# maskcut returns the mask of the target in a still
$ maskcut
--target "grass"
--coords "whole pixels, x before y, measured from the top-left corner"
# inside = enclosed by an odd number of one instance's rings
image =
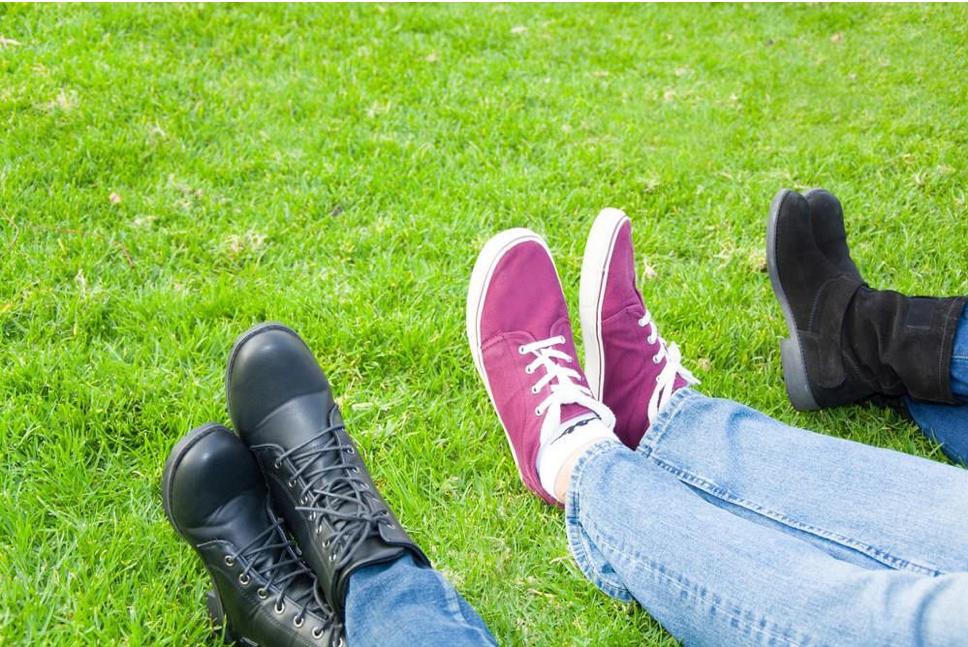
[[[190,427],[212,419],[227,422],[221,373],[232,339],[255,321],[280,320],[302,332],[341,395],[344,413],[383,492],[411,533],[507,645],[671,645],[675,642],[640,608],[611,601],[585,581],[569,557],[561,516],[523,489],[465,343],[462,311],[469,272],[482,242],[503,228],[526,225],[547,236],[574,314],[584,236],[601,206],[618,206],[633,216],[636,247],[656,273],[642,287],[666,338],[678,341],[707,393],[741,400],[795,425],[944,461],[943,455],[910,424],[886,410],[865,407],[798,415],[786,401],[777,345],[785,330],[764,269],[764,221],[769,200],[779,187],[825,186],[845,200],[855,257],[872,284],[925,294],[966,292],[968,144],[968,10],[954,6],[87,6],[0,5],[0,615],[0,645],[194,644],[208,642],[202,567],[164,519],[159,492],[162,464],[172,444]]]

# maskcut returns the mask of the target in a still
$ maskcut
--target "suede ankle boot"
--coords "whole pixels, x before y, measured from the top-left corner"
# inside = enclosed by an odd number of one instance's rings
[[[781,356],[788,393],[795,408],[803,410],[842,405],[874,397],[883,398],[906,396],[943,403],[956,403],[950,388],[950,361],[956,325],[965,305],[965,298],[907,297],[896,292],[873,290],[865,284],[849,255],[840,204],[831,194],[814,192],[811,200],[784,188],[773,200],[767,230],[767,262],[773,288],[784,312],[790,336],[781,341]],[[816,218],[811,207],[818,205]]]

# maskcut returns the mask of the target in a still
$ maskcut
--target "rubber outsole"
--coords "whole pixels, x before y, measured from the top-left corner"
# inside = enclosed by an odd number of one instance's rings
[[[793,193],[790,189],[781,189],[772,199],[767,223],[766,244],[767,267],[772,288],[782,310],[787,327],[789,337],[780,341],[781,361],[784,378],[788,395],[794,408],[803,411],[820,409],[811,389],[794,316],[791,307],[783,289],[779,276],[776,254],[777,221],[780,208],[785,198]]]
[[[601,313],[604,299],[605,285],[617,235],[621,227],[629,218],[624,212],[613,208],[605,208],[598,214],[589,232],[584,251],[579,290],[579,317],[585,351],[583,368],[594,398],[601,399],[605,373],[601,327],[602,323]]]

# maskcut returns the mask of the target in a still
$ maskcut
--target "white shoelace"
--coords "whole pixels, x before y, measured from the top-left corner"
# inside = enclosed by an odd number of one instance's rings
[[[530,376],[540,367],[545,369],[545,373],[531,388],[533,394],[537,394],[546,386],[550,384],[551,394],[542,401],[534,410],[536,416],[545,416],[541,426],[540,441],[543,446],[549,440],[549,436],[556,432],[561,422],[561,407],[566,404],[576,404],[584,407],[595,413],[610,430],[614,425],[614,415],[604,404],[594,398],[589,388],[578,383],[582,378],[576,370],[563,365],[559,362],[571,363],[574,359],[565,353],[552,347],[566,342],[565,336],[557,336],[520,346],[518,352],[523,355],[533,354],[536,358],[526,366],[525,371]]]
[[[652,361],[658,365],[664,357],[667,362],[656,378],[657,385],[650,398],[648,406],[648,418],[650,422],[654,421],[659,410],[666,404],[673,394],[676,374],[690,384],[699,384],[699,380],[681,364],[681,353],[676,343],[666,344],[665,340],[660,337],[656,326],[652,319],[650,311],[646,310],[645,315],[637,321],[640,327],[650,326],[651,330],[647,340],[651,345],[659,340],[659,348]]]

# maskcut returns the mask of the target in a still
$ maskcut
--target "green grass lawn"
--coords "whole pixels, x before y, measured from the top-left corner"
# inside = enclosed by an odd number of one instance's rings
[[[739,399],[795,425],[944,461],[939,449],[893,412],[865,407],[798,415],[790,408],[782,381],[777,342],[786,332],[764,269],[764,223],[770,198],[779,187],[826,186],[844,199],[855,258],[872,285],[926,294],[965,293],[968,286],[968,76],[968,10],[954,6],[320,6],[36,7],[18,4],[0,10],[0,645],[195,644],[209,642],[202,565],[170,528],[162,511],[159,480],[168,449],[190,427],[211,420],[227,422],[222,370],[234,336],[256,322],[279,319],[302,333],[328,373],[379,487],[417,541],[476,608],[502,643],[528,645],[670,645],[675,643],[642,609],[609,600],[582,577],[568,552],[562,515],[524,490],[467,348],[463,322],[466,284],[478,250],[487,238],[508,226],[529,226],[549,239],[574,314],[584,237],[600,207],[619,206],[632,216],[637,250],[654,272],[641,286],[666,339],[677,340],[707,394]]]

